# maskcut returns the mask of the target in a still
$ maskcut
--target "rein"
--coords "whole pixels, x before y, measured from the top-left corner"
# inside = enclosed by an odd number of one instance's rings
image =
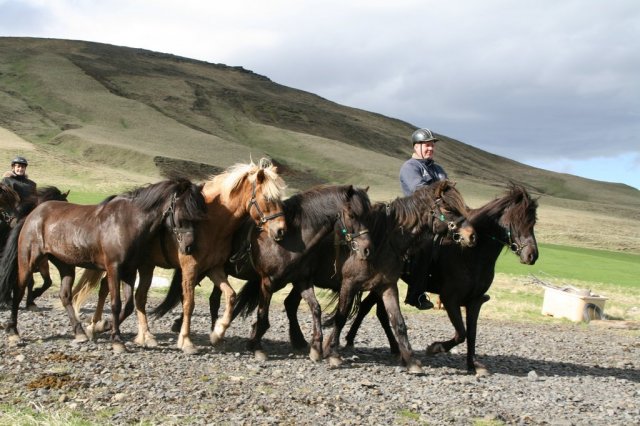
[[[258,230],[262,231],[262,225],[263,225],[270,220],[277,218],[284,215],[283,211],[266,216],[264,214],[260,208],[257,202],[256,197],[256,189],[257,191],[255,180],[252,184],[252,196],[249,202],[248,210],[250,211],[252,206],[255,207],[260,219],[258,226]]]

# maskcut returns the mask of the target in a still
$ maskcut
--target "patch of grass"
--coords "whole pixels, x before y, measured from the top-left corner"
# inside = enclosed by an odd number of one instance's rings
[[[37,405],[33,405],[33,407],[23,407],[4,404],[0,406],[0,426],[31,425],[70,426],[88,426],[96,423],[87,419],[78,413],[67,409],[56,410],[46,409]]]
[[[539,258],[535,265],[531,266],[520,264],[518,258],[509,252],[504,253],[499,257],[496,267],[496,271],[504,273],[518,275],[540,274],[542,278],[553,277],[571,280],[606,283],[629,288],[640,288],[640,255],[634,254],[548,244],[539,244]]]
[[[408,409],[402,409],[397,412],[398,422],[401,423],[409,422],[412,423],[420,423],[420,414],[412,411]],[[427,422],[422,422],[423,424],[427,424]]]

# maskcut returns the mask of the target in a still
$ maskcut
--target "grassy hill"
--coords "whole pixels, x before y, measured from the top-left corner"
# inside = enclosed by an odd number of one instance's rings
[[[51,184],[72,190],[72,194],[93,194],[98,197],[177,173],[201,180],[237,162],[244,162],[267,155],[274,159],[293,192],[320,183],[351,183],[370,187],[371,198],[383,201],[400,195],[397,175],[400,165],[410,154],[409,136],[416,126],[371,112],[345,107],[310,93],[286,87],[243,68],[209,63],[157,52],[79,41],[21,38],[0,38],[0,160],[23,152],[31,161],[30,174],[40,185]],[[542,198],[537,236],[544,242],[640,253],[640,191],[625,185],[600,182],[533,168],[442,135],[437,158],[460,187],[470,205],[477,206],[498,195],[509,181],[520,182]]]

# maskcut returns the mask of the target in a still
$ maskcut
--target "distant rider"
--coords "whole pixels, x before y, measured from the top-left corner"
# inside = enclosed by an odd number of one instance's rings
[[[413,147],[413,152],[412,157],[403,164],[400,170],[400,181],[402,190],[405,196],[411,195],[418,187],[427,186],[435,182],[447,179],[447,175],[443,168],[434,162],[435,145],[438,140],[429,129],[422,128],[415,131],[411,136]],[[408,287],[405,303],[414,306],[421,310],[431,309],[435,306],[429,299],[424,289],[417,286]]]
[[[36,194],[36,183],[28,178],[26,171],[28,164],[27,159],[21,156],[16,156],[11,163],[11,171],[5,172],[3,176],[2,183],[10,187],[19,194],[21,203],[28,199],[32,196]]]

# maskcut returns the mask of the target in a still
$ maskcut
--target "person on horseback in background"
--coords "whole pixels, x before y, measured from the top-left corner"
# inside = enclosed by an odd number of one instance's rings
[[[10,187],[17,192],[20,197],[21,204],[32,196],[36,194],[36,183],[28,178],[26,171],[28,164],[27,159],[21,156],[16,156],[11,163],[11,171],[5,172],[3,176],[2,183]]]
[[[405,196],[411,195],[418,187],[427,186],[435,182],[447,179],[447,174],[441,166],[434,162],[435,145],[438,140],[429,129],[421,128],[413,132],[411,137],[413,146],[413,150],[412,157],[401,166],[400,173],[400,182],[402,190]],[[405,303],[413,306],[421,310],[426,310],[434,307],[423,288],[418,288],[408,288]],[[408,269],[411,270],[411,264]]]

